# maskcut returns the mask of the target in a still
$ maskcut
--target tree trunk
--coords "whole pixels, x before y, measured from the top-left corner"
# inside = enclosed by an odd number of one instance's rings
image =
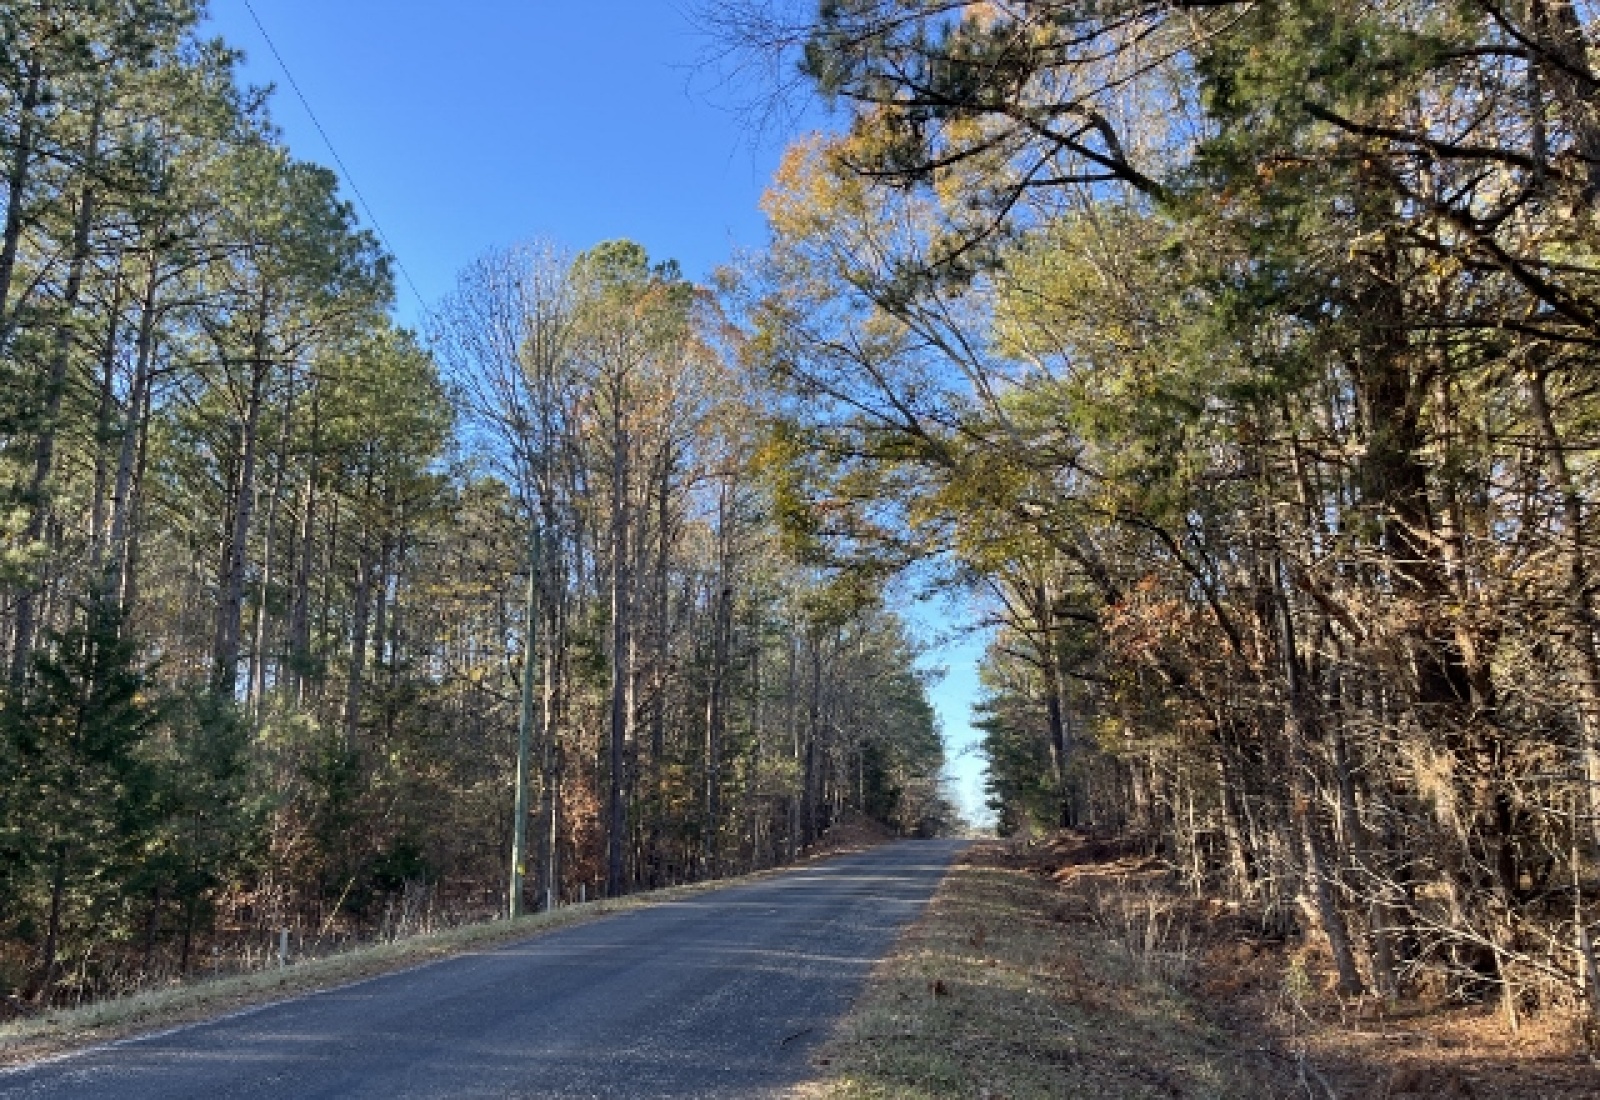
[[[513,831],[508,912],[512,920],[522,915],[524,907],[524,880],[526,872],[526,834],[528,814],[528,789],[535,710],[536,670],[538,659],[538,620],[541,613],[540,583],[542,578],[541,551],[538,520],[530,514],[527,567],[528,573],[525,606],[525,629],[513,798]]]
[[[544,894],[543,904],[554,904],[560,897],[559,871],[556,860],[559,839],[560,751],[558,740],[558,715],[561,686],[561,655],[565,650],[564,606],[565,595],[555,579],[560,575],[555,563],[555,553],[544,555],[552,560],[547,566],[546,632],[540,738],[541,805],[539,819],[541,823],[538,858]],[[547,530],[554,530],[553,517],[547,516]]]
[[[319,500],[317,490],[321,436],[321,412],[320,391],[312,389],[307,463],[297,535],[297,555],[291,604],[288,647],[292,669],[296,705],[303,705],[313,660],[311,640],[311,583],[315,560],[315,522]]]
[[[799,677],[798,663],[799,659],[800,635],[795,622],[791,622],[787,642],[787,666],[785,704],[785,726],[788,737],[790,758],[796,773],[803,775],[801,737],[798,719]],[[802,806],[802,800],[791,791],[786,800],[786,827],[784,863],[792,863],[796,856]]]
[[[1583,180],[1583,198],[1591,206],[1600,200],[1600,105],[1600,85],[1589,63],[1590,48],[1580,15],[1571,0],[1531,0],[1530,9],[1533,38],[1540,48],[1540,54],[1532,58],[1537,78],[1550,88],[1562,118],[1573,137],[1573,148]]]
[[[819,762],[819,744],[821,736],[822,642],[820,632],[814,629],[808,632],[811,660],[807,702],[807,716],[803,758],[800,839],[802,848],[809,849],[817,842],[819,829],[819,805],[822,795]]]
[[[0,236],[0,352],[9,349],[19,309],[11,294],[20,244],[24,231],[25,213],[36,151],[38,120],[36,113],[40,105],[43,88],[43,67],[36,53],[32,53],[25,62],[25,83],[18,107],[19,118],[15,145],[5,184],[7,203],[3,232]]]
[[[1566,448],[1555,423],[1549,403],[1546,372],[1536,371],[1529,376],[1530,405],[1544,444],[1548,474],[1561,499],[1566,558],[1566,611],[1571,642],[1578,658],[1577,692],[1586,810],[1591,845],[1600,850],[1600,648],[1596,645],[1594,616],[1588,593],[1584,501],[1574,482],[1566,457]]]
[[[56,326],[55,339],[34,452],[34,463],[25,497],[30,516],[18,541],[23,547],[39,542],[47,529],[53,508],[50,490],[61,411],[73,349],[73,324],[89,259],[95,210],[97,165],[103,106],[96,100],[87,146],[86,176],[75,219],[71,253]],[[31,583],[20,592],[14,607],[11,683],[17,687],[25,682],[38,626],[38,592]],[[0,254],[0,280],[10,280],[5,256]]]
[[[143,403],[137,419],[134,466],[128,500],[129,534],[124,551],[119,558],[121,571],[118,587],[118,606],[125,617],[137,604],[138,594],[139,568],[141,563],[140,542],[130,534],[139,526],[144,503],[142,490],[149,459],[149,436],[154,387],[146,386]]]
[[[247,703],[252,715],[259,717],[266,688],[269,605],[270,590],[275,578],[278,536],[278,519],[291,442],[296,393],[291,372],[284,401],[275,463],[269,490],[262,551],[261,572],[253,617],[252,642],[249,656],[247,682]]]
[[[90,512],[90,584],[98,601],[107,597],[105,586],[105,559],[109,521],[108,513],[113,477],[108,445],[115,436],[114,428],[116,400],[115,389],[118,338],[122,308],[123,278],[120,270],[114,275],[106,336],[101,350],[100,375],[95,422],[93,497]]]
[[[239,428],[240,459],[234,488],[222,575],[219,579],[219,596],[213,652],[212,690],[219,698],[232,699],[235,695],[241,644],[241,633],[248,540],[255,504],[255,479],[260,416],[269,368],[265,332],[258,329],[255,338],[248,385]],[[264,326],[268,312],[267,299],[263,296],[258,309],[258,323]]]
[[[370,611],[374,588],[373,581],[376,560],[365,531],[358,535],[361,544],[358,554],[357,575],[353,603],[351,648],[347,668],[346,693],[342,721],[346,746],[355,746],[359,729],[361,705],[369,637]]]
[[[40,982],[35,999],[40,1004],[48,1005],[57,976],[69,849],[66,843],[58,842],[53,849],[52,856],[50,907],[47,922],[46,938],[42,949]]]
[[[1323,832],[1316,813],[1318,799],[1309,744],[1313,718],[1304,683],[1290,604],[1283,583],[1281,560],[1273,558],[1273,586],[1280,632],[1280,652],[1287,698],[1284,710],[1284,725],[1289,749],[1291,808],[1303,850],[1305,868],[1314,908],[1333,955],[1341,995],[1354,996],[1364,989],[1344,914],[1337,904],[1333,866],[1326,853]]]
[[[118,459],[111,504],[111,516],[106,565],[109,572],[108,591],[121,613],[128,613],[127,580],[135,505],[136,477],[141,460],[143,429],[147,423],[156,341],[157,301],[160,282],[155,258],[151,257],[142,296],[133,370],[122,427]]]
[[[147,918],[141,956],[141,973],[145,981],[149,979],[155,949],[160,929],[160,919],[163,898],[161,884],[158,882],[151,892],[150,906]]]
[[[625,852],[627,819],[625,762],[631,722],[629,703],[632,673],[629,663],[631,651],[631,621],[627,438],[621,422],[620,406],[613,412],[613,447],[611,481],[611,658],[608,766],[606,896],[621,896],[625,886]],[[614,402],[620,405],[620,394],[613,394]]]
[[[724,478],[719,497],[718,555],[716,593],[713,604],[713,639],[707,699],[705,755],[705,786],[704,861],[709,878],[719,874],[719,833],[721,826],[721,766],[725,736],[728,659],[730,645],[732,600],[731,575],[732,564],[731,531],[732,520],[731,485]]]
[[[671,606],[669,570],[672,539],[669,481],[673,464],[669,455],[663,455],[657,487],[657,543],[654,580],[656,607],[654,666],[657,684],[650,705],[650,788],[651,808],[648,841],[648,880],[654,887],[665,885],[664,873],[665,865],[664,836],[667,796],[665,772],[663,766],[666,742],[666,688],[669,672],[671,625]]]
[[[750,650],[750,708],[751,754],[746,790],[746,800],[749,817],[750,858],[747,870],[754,871],[763,866],[762,853],[762,815],[760,811],[760,802],[763,737],[761,646],[759,627]]]

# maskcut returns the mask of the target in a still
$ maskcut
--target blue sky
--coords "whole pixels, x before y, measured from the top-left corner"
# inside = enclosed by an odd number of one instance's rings
[[[610,238],[632,237],[658,258],[676,258],[690,277],[704,277],[737,246],[760,247],[766,236],[757,201],[781,154],[781,134],[758,144],[729,112],[710,102],[713,81],[694,73],[706,43],[674,4],[661,0],[582,5],[522,0],[252,0],[254,8],[419,291],[434,300],[448,290],[458,269],[491,247],[542,235],[577,250]],[[332,165],[331,156],[275,61],[243,0],[210,0],[211,27],[248,56],[243,75],[251,83],[278,85],[272,111],[298,156]],[[415,321],[418,303],[401,286],[401,319]]]
[[[767,236],[758,200],[780,157],[786,134],[754,135],[731,111],[711,75],[696,69],[709,44],[671,0],[621,0],[595,5],[521,0],[251,0],[255,11],[347,170],[417,292],[399,280],[399,319],[420,328],[424,307],[450,290],[459,269],[490,249],[534,238],[548,239],[577,251],[606,239],[631,238],[659,259],[676,259],[690,278],[704,278],[740,248],[761,248]],[[290,86],[243,0],[210,0],[210,30],[248,55],[241,74],[248,83],[277,85],[273,115],[297,156],[334,167],[333,156]],[[933,693],[950,745],[953,778],[968,816],[981,813],[981,761],[970,751],[969,705],[976,692],[975,662],[982,645],[972,640],[930,653],[929,663],[950,669]],[[931,631],[945,626],[949,610],[920,614]]]

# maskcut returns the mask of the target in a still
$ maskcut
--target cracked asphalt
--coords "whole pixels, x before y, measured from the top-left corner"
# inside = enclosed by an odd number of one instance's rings
[[[265,1100],[269,1098],[749,1098],[778,1093],[811,1077],[810,1055],[857,996],[871,969],[928,900],[961,845],[958,841],[903,841],[754,882],[610,917],[497,949],[477,953],[0,1073],[0,1096],[86,1100]]]

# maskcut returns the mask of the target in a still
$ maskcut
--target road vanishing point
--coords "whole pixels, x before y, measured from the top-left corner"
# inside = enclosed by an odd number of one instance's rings
[[[844,1014],[901,929],[919,914],[962,845],[958,840],[902,841],[764,879],[612,916],[522,941],[140,1038],[125,1040],[42,1063],[0,1070],[0,1096],[84,1100],[309,1100],[313,1098],[752,1098],[777,1094],[814,1076],[810,1055]]]

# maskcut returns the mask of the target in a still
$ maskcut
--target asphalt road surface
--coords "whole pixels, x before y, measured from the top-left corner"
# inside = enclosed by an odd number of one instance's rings
[[[0,1071],[0,1096],[119,1100],[479,1097],[559,1098],[752,1098],[807,1080],[810,1053],[848,1007],[901,928],[920,912],[961,844],[954,841],[906,841],[752,883],[607,918],[502,948],[465,956],[152,1036],[120,1042],[40,1065]]]

